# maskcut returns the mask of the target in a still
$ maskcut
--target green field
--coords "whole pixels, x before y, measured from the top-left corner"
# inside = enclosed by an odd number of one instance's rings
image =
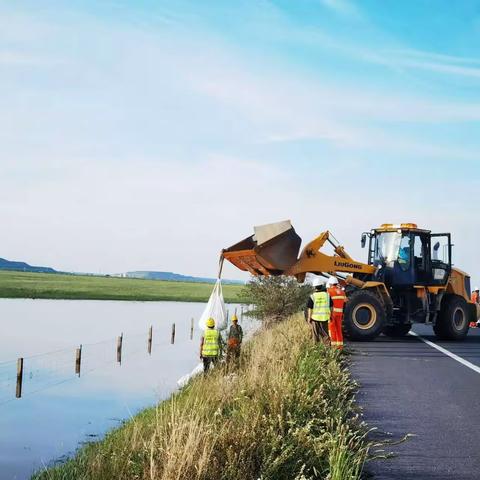
[[[70,299],[117,300],[148,301],[176,301],[203,302],[207,301],[214,285],[205,283],[175,282],[126,278],[86,276],[58,274],[30,273],[26,272],[0,271],[0,298]],[[239,285],[223,285],[225,301],[231,303],[238,301],[238,296],[243,287]]]

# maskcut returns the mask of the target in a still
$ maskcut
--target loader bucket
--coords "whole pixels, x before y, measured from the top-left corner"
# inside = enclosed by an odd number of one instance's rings
[[[223,256],[239,269],[250,272],[253,276],[264,275],[281,275],[293,265],[296,263],[301,243],[301,238],[296,233],[289,220],[277,223],[254,227],[254,235],[248,237],[223,251]]]

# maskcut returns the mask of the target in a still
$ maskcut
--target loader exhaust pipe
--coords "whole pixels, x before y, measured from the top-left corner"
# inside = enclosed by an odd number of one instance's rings
[[[365,284],[363,281],[353,277],[352,275],[348,275],[344,280],[347,285],[352,285],[359,288],[363,288]]]

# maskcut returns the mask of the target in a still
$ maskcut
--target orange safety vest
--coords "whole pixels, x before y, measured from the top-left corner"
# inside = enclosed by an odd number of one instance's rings
[[[328,289],[328,292],[331,298],[333,303],[332,314],[343,314],[344,306],[347,298],[343,289],[338,286],[333,286]]]

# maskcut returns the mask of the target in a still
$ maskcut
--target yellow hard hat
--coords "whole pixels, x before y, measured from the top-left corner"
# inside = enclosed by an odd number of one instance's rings
[[[237,321],[238,321],[238,318],[236,314],[234,314],[231,319],[232,322]]]
[[[211,327],[210,328],[215,326],[215,321],[214,319],[210,317],[210,319],[209,317],[206,323],[207,327]]]

